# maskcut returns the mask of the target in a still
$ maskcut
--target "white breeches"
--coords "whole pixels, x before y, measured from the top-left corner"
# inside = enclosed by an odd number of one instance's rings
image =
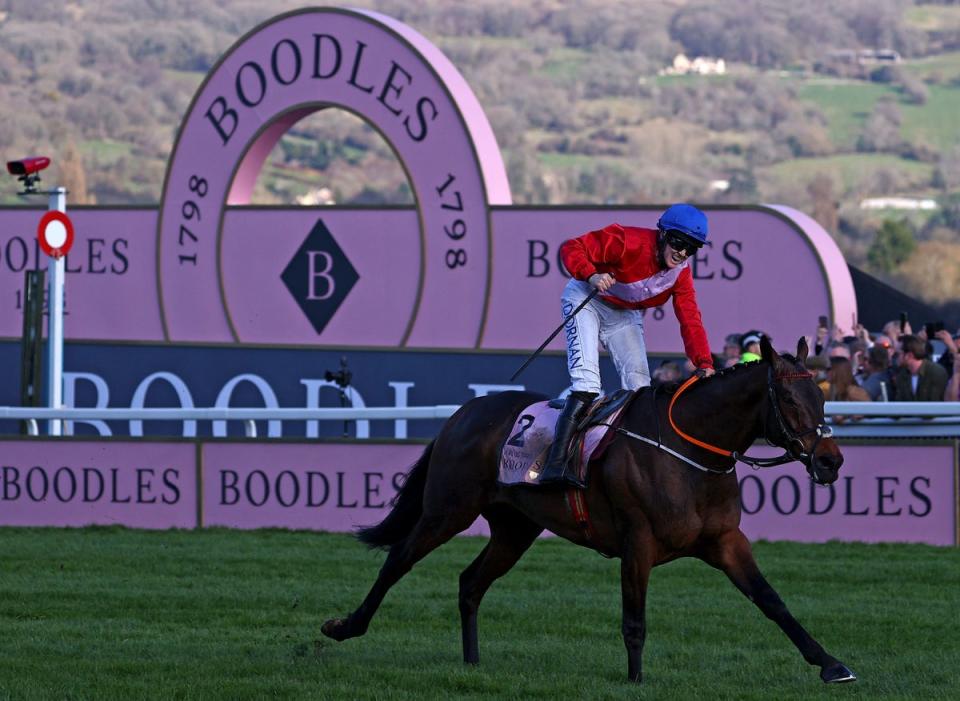
[[[610,353],[621,380],[622,388],[631,390],[650,385],[650,375],[643,330],[643,313],[638,310],[614,309],[595,297],[572,319],[566,323],[564,329],[566,342],[568,370],[572,381],[572,391],[602,393],[599,365],[599,343],[603,345]],[[592,288],[587,282],[571,279],[565,288],[561,299],[563,317],[569,315],[589,294]]]

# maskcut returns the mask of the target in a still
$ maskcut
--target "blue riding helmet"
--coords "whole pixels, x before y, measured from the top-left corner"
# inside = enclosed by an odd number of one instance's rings
[[[698,244],[702,245],[706,243],[708,232],[708,224],[706,215],[699,208],[684,203],[672,204],[661,216],[657,225],[660,231],[676,230],[685,234]]]

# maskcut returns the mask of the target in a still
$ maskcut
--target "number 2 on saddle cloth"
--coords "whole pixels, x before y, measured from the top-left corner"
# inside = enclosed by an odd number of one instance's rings
[[[537,402],[521,410],[502,447],[500,456],[498,482],[503,485],[525,485],[536,486],[554,436],[555,425],[562,405],[552,406],[555,400]],[[600,456],[608,443],[607,439],[634,393],[627,390],[619,390],[613,394],[603,397],[594,404],[582,425],[586,427],[575,436],[571,469],[582,481],[586,482],[588,465],[592,459]]]

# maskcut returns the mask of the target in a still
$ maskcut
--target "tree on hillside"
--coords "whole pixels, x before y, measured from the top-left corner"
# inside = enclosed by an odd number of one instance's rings
[[[900,134],[900,130],[902,119],[899,107],[891,98],[882,98],[877,101],[860,134],[857,143],[857,150],[867,152],[873,152],[894,151],[900,146],[903,140]]]
[[[74,142],[70,141],[67,145],[59,161],[60,183],[68,190],[71,204],[95,204],[96,200],[88,191],[85,170],[80,153]]]
[[[811,216],[829,233],[836,234],[838,230],[838,206],[836,200],[832,178],[824,173],[819,173],[807,184],[807,192],[810,197],[812,206]]]
[[[935,176],[938,180],[937,185],[944,190],[949,191],[960,189],[960,144],[955,144],[954,146],[940,154],[939,162]]]
[[[925,236],[938,229],[942,229],[951,233],[954,241],[960,241],[960,191],[939,199],[939,208],[929,219],[924,229]]]
[[[922,80],[911,73],[906,72],[902,72],[900,78],[899,83],[902,90],[907,101],[912,104],[922,105],[926,104],[929,98],[929,90],[926,85]]]
[[[870,265],[879,270],[889,274],[910,257],[916,246],[913,228],[907,219],[896,220],[886,219],[879,228],[873,243],[868,250],[867,258]]]
[[[690,5],[677,12],[670,25],[670,35],[683,46],[685,52],[693,56],[713,56],[767,68],[787,65],[798,57],[798,42],[789,33],[785,24],[771,21],[770,14],[776,12],[771,3],[752,0],[747,2],[698,4]]]
[[[688,54],[716,56],[765,68],[784,67],[802,60],[819,63],[832,50],[843,48],[894,48],[909,56],[921,52],[926,44],[925,36],[905,24],[903,0],[847,0],[843,3],[834,3],[826,13],[821,0],[794,0],[787,4],[780,0],[742,0],[728,3],[699,2],[686,5],[675,14],[669,28],[671,37],[680,43]]]
[[[905,291],[915,294],[929,303],[942,304],[960,299],[960,247],[940,241],[927,241],[919,244],[914,252],[900,267],[895,276]]]

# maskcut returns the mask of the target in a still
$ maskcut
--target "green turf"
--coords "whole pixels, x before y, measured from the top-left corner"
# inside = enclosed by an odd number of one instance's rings
[[[755,549],[762,568],[795,614],[824,646],[861,675],[857,684],[827,688],[782,635],[718,573],[696,561],[680,561],[655,570],[650,586],[644,685],[638,690],[625,681],[625,655],[619,631],[619,564],[559,540],[538,543],[507,577],[493,585],[480,613],[481,666],[469,669],[461,663],[456,595],[458,574],[482,547],[481,539],[459,538],[435,552],[394,588],[365,637],[336,644],[318,634],[321,621],[357,606],[375,576],[384,555],[367,551],[347,536],[283,531],[149,532],[96,528],[80,530],[0,528],[0,699],[281,698],[359,699],[480,698],[808,699],[955,698],[960,685],[956,600],[960,550],[919,546],[759,543]]]

